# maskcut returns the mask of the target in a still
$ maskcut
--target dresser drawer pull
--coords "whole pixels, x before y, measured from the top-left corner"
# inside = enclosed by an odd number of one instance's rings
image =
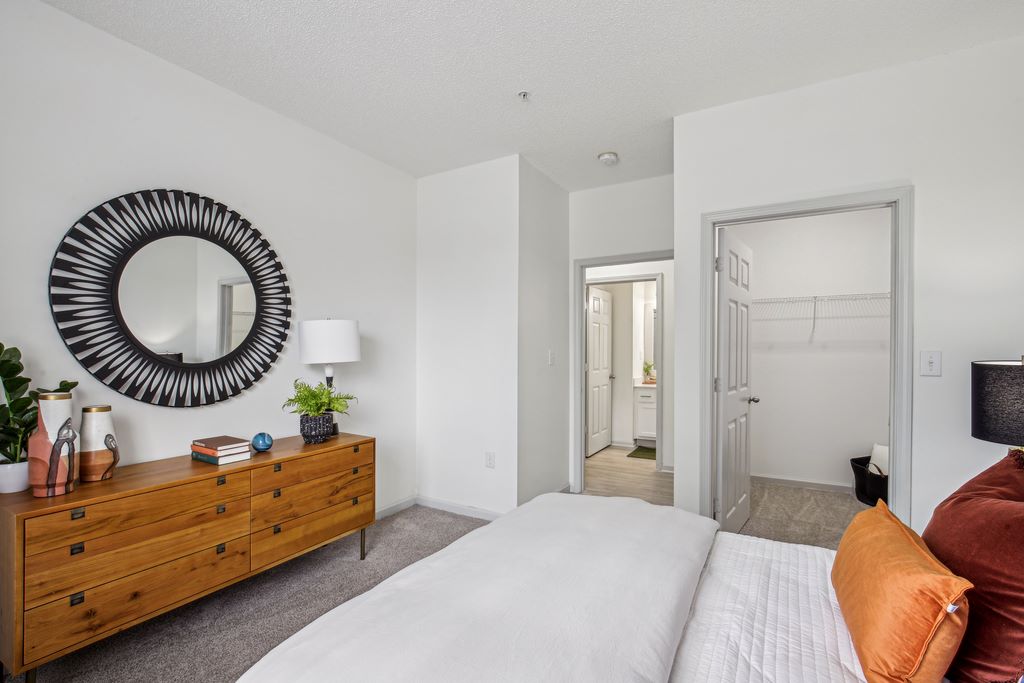
[[[80,604],[85,601],[85,596],[84,592],[79,592],[70,596],[70,606],[75,606]]]
[[[70,545],[70,555],[74,556],[75,555],[85,552],[85,546],[84,542],[78,542]]]
[[[272,498],[279,498],[281,495],[281,489],[274,489]]]
[[[281,532],[281,528],[279,525],[275,525],[273,528],[273,534],[277,534]]]
[[[86,514],[86,511],[84,507],[80,507],[71,510],[70,516],[71,520],[76,520],[84,518]]]
[[[278,464],[274,464],[273,469],[274,472],[278,472],[282,471],[282,464],[280,463],[276,463]]]
[[[226,512],[226,505],[222,504],[220,504],[216,506],[216,513],[219,514]]]
[[[356,453],[360,452],[360,447],[359,445],[355,445],[353,448],[353,452]]]
[[[225,552],[226,548],[225,544],[218,544],[216,547],[216,552],[217,554],[221,554]]]
[[[218,476],[217,479],[217,483],[216,481],[217,486],[225,485],[226,483],[226,476]]]
[[[353,506],[358,505],[359,501],[359,499],[360,498],[356,497],[352,499],[352,504]]]
[[[352,474],[356,476],[359,472],[359,468],[358,467],[354,467],[352,470]]]

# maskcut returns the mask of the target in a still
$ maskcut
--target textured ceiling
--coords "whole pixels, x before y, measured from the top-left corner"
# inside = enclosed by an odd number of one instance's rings
[[[671,172],[673,115],[869,69],[912,60],[1024,33],[1024,3],[1019,0],[606,0],[377,0],[46,0],[66,12],[418,177],[518,152],[571,191]],[[617,150],[623,161],[615,168],[602,167],[595,155],[604,150]],[[524,89],[533,93],[529,103],[520,103],[515,94]]]

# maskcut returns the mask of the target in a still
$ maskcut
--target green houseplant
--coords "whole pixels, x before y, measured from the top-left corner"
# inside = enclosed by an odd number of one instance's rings
[[[651,378],[653,374],[654,370],[654,362],[650,360],[646,360],[643,364],[643,376],[646,381]]]
[[[21,375],[24,369],[21,351],[15,347],[5,347],[0,343],[0,385],[2,392],[0,407],[0,494],[25,490],[28,486],[28,465],[27,460],[28,438],[36,430],[38,414],[38,395],[50,391],[68,392],[77,386],[77,382],[62,381],[56,390],[41,389],[29,390],[30,379]]]
[[[333,434],[333,413],[348,414],[349,401],[356,401],[356,397],[350,394],[336,393],[333,389],[322,382],[314,386],[297,379],[293,383],[294,394],[284,402],[282,408],[292,408],[291,412],[300,414],[300,433],[306,443],[321,443]]]

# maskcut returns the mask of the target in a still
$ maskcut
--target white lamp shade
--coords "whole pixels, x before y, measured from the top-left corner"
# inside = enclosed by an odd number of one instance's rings
[[[299,341],[301,362],[305,364],[326,364],[359,361],[361,357],[358,321],[350,320],[310,320],[299,322]]]

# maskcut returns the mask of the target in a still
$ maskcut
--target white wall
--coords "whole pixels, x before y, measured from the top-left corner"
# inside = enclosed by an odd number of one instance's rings
[[[569,374],[568,357],[571,277],[567,267],[569,262],[569,194],[521,157],[519,161],[518,366],[518,502],[523,503],[542,493],[561,490],[568,485],[569,465],[568,437],[569,433]]]
[[[92,379],[64,347],[49,314],[46,285],[50,261],[60,238],[79,216],[107,199],[140,188],[179,188],[204,193],[239,211],[259,229],[278,253],[292,287],[293,321],[324,316],[359,319],[363,336],[363,360],[337,369],[338,385],[361,399],[342,421],[343,429],[377,436],[378,508],[411,497],[415,490],[415,299],[415,184],[413,178],[34,0],[8,0],[0,4],[0,90],[3,94],[0,134],[0,216],[6,266],[0,270],[0,319],[4,320],[3,343],[21,347],[33,384],[47,386],[63,378],[80,380],[74,403],[111,403],[125,464],[185,453],[190,438],[225,432],[247,437],[263,429],[278,437],[298,433],[297,417],[279,409],[295,377],[318,378],[321,370],[300,364],[293,330],[283,353],[267,376],[244,394],[218,405],[195,409],[160,408],[130,400]]]
[[[229,252],[211,243],[205,242],[197,248],[196,289],[196,350],[199,357],[206,360],[218,357],[220,293],[220,284],[221,280],[247,277],[243,267]]]
[[[186,362],[197,362],[197,324],[196,311],[197,255],[200,240],[184,237],[170,237],[150,244],[135,253],[122,272],[119,291],[119,307],[126,324],[136,337],[156,353],[182,353]]]
[[[1020,73],[1024,57],[1024,37],[897,67],[857,75],[677,117],[675,121],[675,234],[678,314],[693,324],[681,326],[677,340],[677,445],[676,504],[696,510],[699,502],[699,331],[696,325],[700,302],[698,238],[701,213],[908,183],[914,185],[914,348],[943,350],[943,376],[914,378],[911,525],[922,530],[936,504],[970,477],[1002,457],[1006,448],[970,438],[970,361],[981,358],[1018,358],[1024,336],[1024,317],[1018,314],[1024,275],[1019,262],[1024,247],[1021,151],[1024,147],[1024,95]]]
[[[659,407],[663,414],[661,447],[662,467],[674,468],[675,428],[672,417],[674,413],[674,360],[676,311],[673,301],[675,296],[674,265],[671,260],[664,260],[609,266],[600,266],[587,269],[587,278],[628,277],[661,273],[663,277],[664,306],[658,307],[664,311],[662,322],[662,368],[658,369],[657,377],[662,386],[660,399],[665,404]]]
[[[728,228],[729,235],[753,249],[751,293],[755,300],[750,323],[752,392],[762,400],[751,411],[751,471],[752,475],[852,487],[853,477],[848,459],[869,454],[873,443],[888,444],[889,422],[890,304],[885,300],[853,302],[820,302],[812,336],[812,303],[758,304],[757,299],[890,292],[890,209],[860,211],[747,224]]]
[[[570,193],[570,253],[573,260],[672,250],[673,246],[673,187],[671,174],[652,178]]]
[[[511,156],[419,179],[417,183],[417,319],[416,342],[418,485],[420,497],[503,514],[517,505],[518,399],[519,158]],[[485,452],[495,453],[495,469],[485,468]]]

